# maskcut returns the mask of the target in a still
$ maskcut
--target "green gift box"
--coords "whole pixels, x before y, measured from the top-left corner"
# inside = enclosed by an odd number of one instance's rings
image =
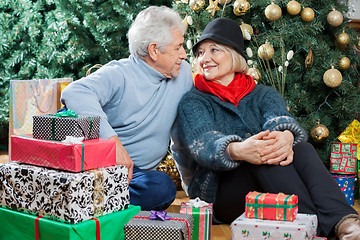
[[[60,240],[110,240],[120,240],[124,239],[124,225],[134,216],[140,211],[140,207],[131,205],[126,209],[76,224],[68,224],[55,221],[26,213],[10,210],[6,208],[0,207],[0,221],[1,225],[0,240]]]

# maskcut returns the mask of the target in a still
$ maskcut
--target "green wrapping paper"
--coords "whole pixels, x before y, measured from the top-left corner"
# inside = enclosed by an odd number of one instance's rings
[[[37,216],[15,211],[0,207],[0,221],[1,225],[0,240],[36,240],[36,234],[38,234],[39,240],[124,240],[124,225],[134,216],[140,211],[140,207],[136,206],[130,205],[129,208],[97,218],[100,226],[97,230],[96,221],[92,220],[88,220],[74,225],[59,222],[43,218],[40,218],[38,222],[38,231],[36,231],[35,220]],[[100,236],[96,236],[100,233]]]

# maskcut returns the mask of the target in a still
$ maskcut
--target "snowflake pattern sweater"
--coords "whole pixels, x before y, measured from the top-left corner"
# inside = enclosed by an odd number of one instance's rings
[[[201,92],[195,88],[186,94],[180,102],[178,115],[179,119],[181,142],[185,148],[185,152],[187,156],[187,162],[180,164],[191,166],[193,176],[189,186],[188,191],[190,198],[200,197],[203,201],[214,202],[217,190],[219,177],[217,173],[220,171],[227,171],[239,167],[240,162],[231,160],[226,154],[226,148],[231,142],[238,141],[243,141],[253,135],[265,130],[276,131],[290,130],[294,136],[294,145],[307,139],[307,134],[300,126],[296,120],[288,113],[285,102],[275,89],[271,87],[262,85],[257,85],[252,92],[241,99],[237,107],[230,103],[222,101],[216,96]]]

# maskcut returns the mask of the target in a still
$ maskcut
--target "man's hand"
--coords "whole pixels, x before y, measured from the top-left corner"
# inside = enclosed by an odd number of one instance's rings
[[[134,164],[132,160],[127,152],[123,146],[120,140],[117,136],[113,136],[108,139],[112,139],[116,141],[116,164],[119,165],[123,165],[128,168],[128,182],[129,184],[131,180],[133,175],[133,168]]]

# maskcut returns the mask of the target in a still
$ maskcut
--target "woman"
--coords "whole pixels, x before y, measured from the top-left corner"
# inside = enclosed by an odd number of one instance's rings
[[[209,23],[193,49],[199,74],[195,78],[195,88],[185,95],[179,104],[179,116],[180,134],[191,164],[192,177],[190,182],[186,182],[190,198],[200,197],[201,199],[214,204],[214,217],[217,222],[230,223],[245,211],[245,195],[250,191],[255,191],[275,193],[296,194],[299,198],[299,213],[317,214],[319,222],[318,234],[343,239],[355,239],[360,236],[359,218],[356,212],[347,202],[344,195],[322,163],[313,147],[306,142],[306,133],[288,112],[284,101],[273,87],[256,84],[252,78],[246,74],[248,67],[243,53],[244,43],[241,30],[236,22],[225,18],[219,18]]]

